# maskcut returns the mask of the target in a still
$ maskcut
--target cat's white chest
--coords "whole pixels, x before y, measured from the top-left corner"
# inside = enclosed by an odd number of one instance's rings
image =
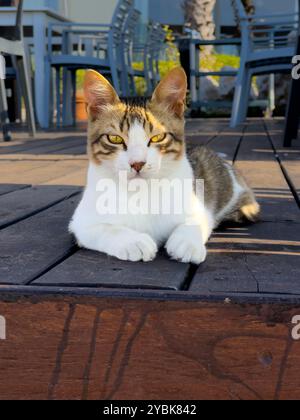
[[[153,179],[136,183],[136,189],[131,184],[130,188],[127,183],[116,179],[112,181],[102,169],[91,165],[89,169],[88,180],[88,184],[81,202],[76,211],[73,220],[82,227],[87,226],[96,226],[100,224],[104,224],[116,226],[123,226],[141,233],[147,233],[158,243],[164,243],[176,227],[184,222],[186,218],[186,211],[185,205],[192,200],[192,195],[187,188],[184,192],[184,180],[189,179],[192,183],[192,174],[188,162],[177,171],[177,178],[175,184],[173,178],[164,178],[162,184],[160,180]]]
[[[178,200],[176,190],[172,188],[168,190],[168,182],[162,188],[161,184],[149,181],[150,182],[142,182],[135,191],[131,191],[125,185],[118,185],[118,189],[107,190],[105,193],[96,191],[93,198],[91,192],[82,200],[86,202],[86,206],[90,208],[90,203],[93,202],[93,206],[96,210],[95,214],[92,208],[90,210],[95,218],[95,224],[103,223],[118,226],[124,226],[141,233],[147,233],[158,243],[162,243],[166,241],[174,229],[185,220],[183,202]]]

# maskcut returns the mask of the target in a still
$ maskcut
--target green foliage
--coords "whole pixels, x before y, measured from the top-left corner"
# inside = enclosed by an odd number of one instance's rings
[[[163,56],[159,63],[159,69],[160,77],[162,78],[172,69],[180,65],[180,58],[178,49],[175,43],[173,31],[167,26],[164,27],[166,34],[166,48]],[[226,54],[213,53],[208,55],[205,54],[201,55],[200,62],[201,68],[205,71],[220,71],[225,66],[236,68],[238,68],[240,64],[240,58],[237,56]],[[146,84],[144,78],[136,78],[137,91],[140,96],[144,96],[146,91]],[[84,70],[77,71],[77,90],[80,91],[82,90],[84,76],[85,72]],[[143,70],[144,62],[133,62],[133,67],[138,70]],[[218,81],[219,77],[214,78]]]
[[[179,65],[180,59],[180,57],[178,49],[176,44],[175,43],[175,39],[173,31],[168,25],[165,25],[164,28],[166,34],[165,43],[166,41],[165,58],[166,62],[177,63],[177,65]]]
[[[136,77],[135,80],[136,87],[138,95],[140,96],[144,96],[147,88],[146,87],[146,83],[144,78]],[[144,63],[142,62],[137,62],[133,63],[133,68],[136,70],[143,70],[144,68]]]
[[[171,28],[167,25],[165,25],[164,28],[166,36],[165,41],[166,45],[163,57],[159,62],[159,69],[160,77],[164,77],[171,69],[180,65],[180,57],[178,49],[175,43],[175,39],[174,34]],[[144,96],[146,92],[146,84],[144,79],[140,78],[136,78],[137,91],[140,96]],[[144,63],[140,62],[133,63],[133,67],[138,70],[143,70],[143,64]]]
[[[215,54],[206,55],[202,55],[200,59],[201,70],[208,71],[219,71],[225,66],[227,66],[235,68],[239,68],[240,64],[240,57],[232,55],[213,53]],[[219,77],[215,76],[214,78],[218,81]]]
[[[160,60],[159,63],[159,69],[160,77],[162,78],[166,75],[167,75],[169,71],[176,67],[180,65],[179,59],[175,61],[170,61]],[[138,95],[143,96],[145,95],[146,91],[146,83],[144,79],[142,78],[137,78],[135,79]],[[136,70],[143,70],[143,63],[139,62],[137,62],[133,64],[133,65]]]
[[[76,77],[76,81],[77,91],[82,91],[83,87],[84,76],[85,76],[86,71],[84,70],[79,70],[78,72],[77,70]]]

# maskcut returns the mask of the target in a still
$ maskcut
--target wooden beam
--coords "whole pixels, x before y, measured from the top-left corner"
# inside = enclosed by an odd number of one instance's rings
[[[292,341],[292,317],[300,313],[300,303],[293,306],[278,303],[268,304],[264,303],[248,304],[236,301],[216,302],[171,302],[139,300],[103,299],[88,297],[66,297],[6,295],[2,293],[0,305],[0,314],[6,318],[7,341],[0,341],[0,367],[4,380],[0,381],[0,399],[92,399],[125,399],[182,400],[205,399],[252,400],[299,399],[300,341]]]

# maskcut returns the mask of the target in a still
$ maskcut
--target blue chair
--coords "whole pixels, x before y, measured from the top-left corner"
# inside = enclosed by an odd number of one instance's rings
[[[209,71],[201,68],[201,63],[200,58],[201,52],[200,47],[212,47],[216,48],[226,46],[237,48],[241,45],[241,40],[238,38],[223,38],[211,40],[203,40],[198,32],[186,28],[187,38],[189,39],[190,53],[190,95],[191,97],[190,106],[193,111],[199,111],[202,107],[207,108],[232,108],[232,101],[222,100],[204,100],[202,97],[202,79],[209,76],[228,77],[237,77],[237,70],[232,69],[232,70]]]
[[[294,40],[291,34],[298,34],[299,18],[298,13],[294,13],[275,15],[247,15],[243,5],[240,0],[233,0],[239,17],[242,35],[241,63],[236,82],[234,100],[231,119],[231,127],[235,127],[246,119],[249,101],[252,77],[255,75],[270,74],[271,75],[279,72],[289,72],[292,67],[291,60],[295,53],[297,35]]]
[[[145,79],[145,74],[144,70],[139,70],[135,69],[133,65],[134,59],[134,53],[136,45],[136,30],[138,26],[140,21],[141,14],[137,9],[132,9],[125,23],[123,35],[122,39],[121,60],[123,64],[122,81],[122,91],[124,96],[129,97],[133,97],[137,96],[137,91],[135,81],[136,77]]]
[[[45,90],[46,94],[45,101],[46,112],[49,117],[47,128],[49,127],[53,112],[52,81],[52,72],[55,68],[56,76],[56,90],[57,124],[59,127],[61,118],[60,106],[61,80],[63,75],[63,114],[62,112],[63,125],[67,125],[70,120],[75,124],[76,72],[80,69],[95,69],[110,78],[118,94],[122,97],[122,89],[121,76],[123,69],[123,64],[120,58],[121,54],[122,40],[125,22],[128,15],[133,7],[134,0],[119,0],[110,25],[87,24],[83,23],[68,23],[50,24],[48,31],[48,49],[46,83]],[[62,37],[59,43],[59,35]],[[70,111],[73,116],[70,118]],[[70,93],[70,84],[72,93]]]
[[[153,91],[160,79],[159,62],[160,56],[162,51],[165,44],[166,33],[163,27],[159,23],[149,22],[147,29],[146,39],[145,43],[141,44],[135,44],[133,48],[133,54],[136,56],[142,56],[141,60],[143,63],[143,70],[136,70],[132,69],[131,72],[133,77],[143,77],[146,82],[146,96],[150,97],[152,95]]]
[[[151,96],[153,91],[160,80],[160,73],[159,64],[161,56],[165,47],[166,36],[166,32],[164,28],[158,23],[152,23],[149,32],[149,36],[148,47],[147,45],[148,50],[145,56],[145,65],[147,70],[148,80],[148,96]]]

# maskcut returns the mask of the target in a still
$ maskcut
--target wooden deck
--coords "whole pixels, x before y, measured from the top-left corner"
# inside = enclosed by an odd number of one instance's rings
[[[0,341],[0,368],[2,373],[0,383],[0,398],[77,399],[182,399],[275,399],[300,398],[300,343],[291,339],[292,317],[300,314],[300,142],[295,142],[293,149],[282,149],[283,120],[251,120],[237,130],[228,129],[228,120],[190,120],[187,127],[187,138],[190,145],[207,144],[240,169],[254,189],[262,206],[262,222],[251,226],[227,226],[215,232],[209,244],[209,257],[199,268],[170,261],[162,251],[157,260],[149,264],[121,262],[97,253],[78,249],[67,231],[68,222],[78,202],[84,184],[87,164],[84,130],[40,134],[37,140],[28,140],[23,133],[17,133],[12,143],[0,143],[0,314],[7,319],[7,341]]]

